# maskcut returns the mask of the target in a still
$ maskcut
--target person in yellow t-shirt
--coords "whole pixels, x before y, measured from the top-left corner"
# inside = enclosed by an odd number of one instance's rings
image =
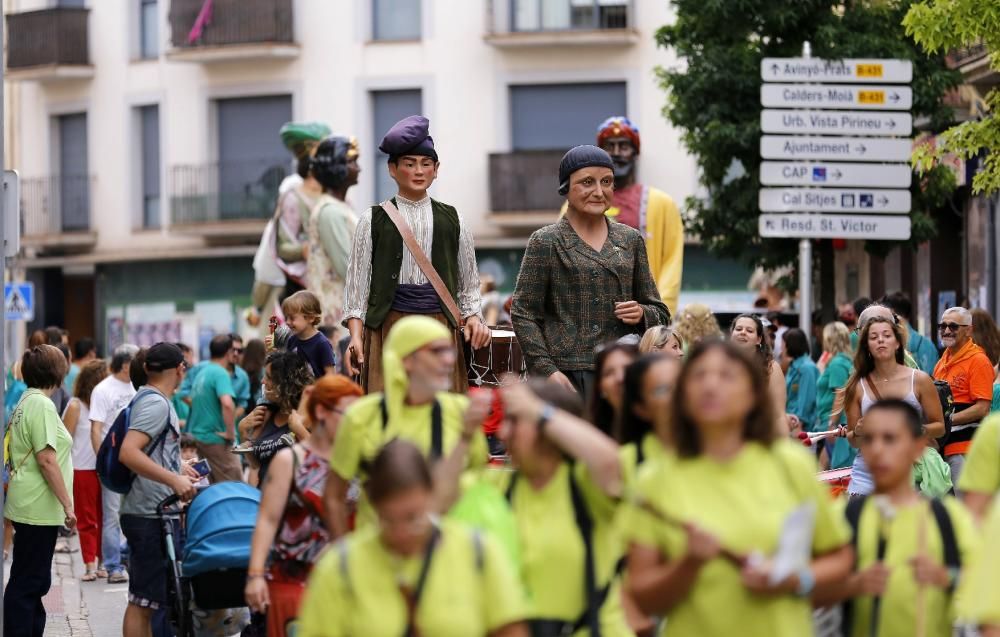
[[[997,578],[1000,573],[1000,506],[991,506],[984,526],[982,550],[978,560],[972,564],[963,575],[958,596],[961,608],[960,617],[979,626],[981,637],[1000,637],[1000,588],[997,584]],[[981,429],[977,436],[983,434]]]
[[[372,462],[372,469],[366,489],[378,516],[378,525],[351,534],[327,551],[312,571],[299,616],[298,637],[395,637],[414,634],[439,637],[528,637],[524,594],[504,551],[488,536],[456,522],[437,520],[433,515],[433,484],[429,467],[422,450],[406,440],[395,440],[385,445]]]
[[[990,505],[1000,490],[1000,414],[994,414],[984,419],[972,441],[970,449],[966,458],[966,463],[956,486],[961,493],[963,502],[980,522],[986,517]]]
[[[383,445],[393,438],[407,439],[417,445],[432,461],[447,456],[461,439],[465,417],[482,420],[489,408],[469,409],[469,400],[464,396],[447,392],[457,360],[450,332],[443,324],[427,316],[413,315],[402,319],[393,326],[383,348],[384,393],[374,393],[357,400],[345,413],[337,432],[330,460],[331,473],[324,492],[328,527],[336,539],[347,532],[347,495],[350,481],[367,473],[365,469]],[[487,465],[489,455],[485,435],[476,435],[470,442],[468,465],[477,467]],[[374,521],[371,509],[363,498],[359,503],[357,522],[359,528]]]
[[[730,342],[705,341],[692,348],[678,378],[669,416],[670,454],[642,470],[635,492],[623,511],[620,525],[630,542],[627,567],[627,589],[643,611],[667,619],[661,634],[729,637],[798,637],[812,634],[810,594],[815,584],[827,584],[847,576],[850,569],[849,529],[821,484],[816,479],[816,459],[785,439],[776,439],[773,408],[759,361]],[[804,507],[814,510],[815,522],[810,563],[771,584],[771,561],[790,513]]]
[[[626,368],[624,383],[624,400],[625,410],[622,421],[621,434],[622,445],[620,455],[624,483],[627,489],[634,485],[640,467],[650,460],[662,457],[666,452],[666,414],[669,408],[673,388],[680,371],[681,364],[678,358],[662,353],[649,353],[641,356]]]
[[[510,503],[516,520],[521,559],[521,579],[528,594],[530,623],[533,635],[570,635],[598,637],[624,637],[633,635],[622,610],[619,579],[616,567],[623,551],[613,522],[622,485],[617,443],[580,417],[583,407],[577,394],[556,384],[535,380],[504,389],[505,420],[499,432],[509,452],[515,472],[490,472]]]
[[[876,402],[866,413],[861,447],[875,484],[875,495],[847,504],[847,517],[856,520],[856,569],[852,575],[818,591],[816,597],[821,602],[851,601],[845,609],[846,634],[856,637],[908,637],[919,634],[931,637],[947,637],[952,635],[954,591],[962,565],[975,563],[978,536],[971,516],[955,498],[928,501],[914,488],[911,477],[912,466],[923,454],[925,443],[922,417],[912,405],[902,400],[893,399]]]

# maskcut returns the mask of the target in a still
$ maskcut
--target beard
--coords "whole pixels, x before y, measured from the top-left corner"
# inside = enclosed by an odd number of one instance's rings
[[[613,159],[614,166],[613,171],[614,178],[620,180],[629,177],[632,173],[635,165],[634,161],[622,161],[617,159]]]
[[[941,337],[942,344],[946,347],[951,347],[956,343],[956,338],[952,336],[946,337]]]

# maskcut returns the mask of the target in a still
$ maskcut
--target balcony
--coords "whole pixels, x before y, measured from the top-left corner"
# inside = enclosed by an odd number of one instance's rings
[[[300,47],[293,40],[293,0],[215,0],[210,5],[204,0],[171,0],[169,15],[172,48],[165,54],[172,60],[202,63],[291,59],[299,57]]]
[[[497,153],[489,155],[490,195],[491,221],[501,226],[513,228],[537,228],[557,220],[563,199],[557,192],[553,168],[558,166],[565,150],[541,151],[520,151],[509,153]]]
[[[95,245],[97,237],[91,226],[91,195],[94,178],[90,176],[54,176],[41,178],[25,178],[21,183],[22,244],[26,247],[48,251],[69,252],[87,251]]]
[[[631,46],[639,41],[639,34],[634,28],[633,0],[492,0],[488,5],[488,32],[485,37],[486,42],[499,48],[511,48],[565,46],[591,47],[596,46],[619,47]]]
[[[980,42],[949,52],[946,59],[949,67],[960,71],[966,83],[974,86],[983,96],[991,88],[1000,83],[1000,74],[990,66],[990,52],[984,43]]]
[[[88,9],[63,7],[6,15],[8,40],[7,47],[7,79],[46,81],[70,79],[87,79],[93,77],[94,69],[89,60],[88,45]]]
[[[237,242],[247,238],[258,238],[273,213],[280,184],[287,174],[288,162],[283,159],[172,166],[169,172],[169,203],[171,231],[198,235],[217,242]]]

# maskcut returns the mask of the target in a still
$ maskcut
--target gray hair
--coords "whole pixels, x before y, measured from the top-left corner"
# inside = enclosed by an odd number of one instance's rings
[[[972,314],[968,309],[958,306],[960,307],[953,307],[949,308],[942,313],[942,318],[949,313],[957,314],[960,318],[960,324],[964,326],[970,326],[973,322]]]
[[[112,373],[117,373],[122,371],[125,365],[131,362],[139,352],[140,348],[133,344],[126,343],[117,347],[113,352],[110,368]]]

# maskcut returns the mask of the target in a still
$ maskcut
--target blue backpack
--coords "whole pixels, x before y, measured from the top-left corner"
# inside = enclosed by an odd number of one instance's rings
[[[102,486],[118,494],[128,494],[136,477],[135,473],[121,462],[119,457],[122,444],[130,426],[130,419],[132,408],[141,396],[157,393],[147,389],[136,394],[125,408],[119,413],[104,439],[97,454],[96,470]],[[168,422],[163,431],[156,439],[146,454],[152,455],[158,446],[162,444],[171,428]]]

